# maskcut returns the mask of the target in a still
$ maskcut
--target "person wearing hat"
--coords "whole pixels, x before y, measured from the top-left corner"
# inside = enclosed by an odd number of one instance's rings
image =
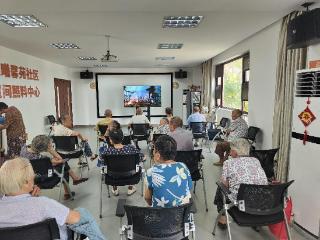
[[[34,137],[30,145],[24,145],[21,150],[20,154],[20,158],[21,157],[31,160],[38,159],[43,157],[42,153],[46,152],[50,154],[52,156],[51,160],[52,164],[58,172],[61,172],[64,161],[60,155],[54,150],[52,145],[51,140],[48,136],[44,135],[39,135],[35,137]],[[73,180],[73,185],[77,185],[88,180],[88,178],[81,178],[74,173],[71,169],[67,162],[65,162],[65,176],[64,176],[67,181],[69,180],[69,175]],[[65,192],[64,199],[66,200],[72,197],[69,195],[65,185]]]

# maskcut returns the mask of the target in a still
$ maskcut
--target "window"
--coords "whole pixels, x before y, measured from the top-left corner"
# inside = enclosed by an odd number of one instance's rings
[[[232,109],[240,109],[244,111],[244,112],[248,112],[248,92],[250,76],[249,61],[249,54],[246,54],[240,57],[216,66],[215,85],[215,103],[216,107],[220,107]]]

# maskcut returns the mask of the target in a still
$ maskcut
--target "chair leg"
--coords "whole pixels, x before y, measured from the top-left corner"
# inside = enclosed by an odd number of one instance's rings
[[[61,199],[61,194],[63,182],[64,177],[63,179],[64,174],[63,176],[64,172],[65,164],[63,164],[61,174],[62,175],[58,174],[60,177],[60,182],[59,197],[59,202]]]
[[[108,197],[109,199],[111,197],[110,194],[109,184],[108,186],[107,184]]]
[[[291,240],[292,239],[291,236],[290,228],[288,222],[288,220],[284,209],[283,211],[284,217],[286,229],[288,240]]]
[[[230,218],[227,210],[225,214],[226,215],[227,227],[228,232],[229,240],[232,240],[231,232],[230,225],[230,223],[229,219],[230,221],[229,217]]]
[[[141,195],[143,198],[144,192],[144,185],[143,176],[144,176],[142,172],[141,174]]]
[[[216,236],[215,235],[217,226],[219,218],[222,216],[225,211],[223,208],[219,213],[216,219],[213,230],[212,235]]]
[[[66,179],[63,178],[63,182],[66,186],[68,192],[71,197],[71,200],[74,200],[74,197],[71,191],[69,184],[66,180]]]
[[[193,193],[195,194],[196,188],[196,183],[198,182],[194,181],[193,184],[194,182],[194,189]]]
[[[203,174],[203,170],[201,170],[202,172],[202,176],[203,186],[204,198],[205,202],[206,212],[208,212],[207,196],[206,190],[205,181]]]
[[[87,166],[89,172],[90,169],[87,156],[85,156],[84,155]]]
[[[100,212],[99,217],[102,218],[102,188],[104,176],[105,175],[101,174],[101,178],[100,191],[100,199],[99,212],[99,214]]]

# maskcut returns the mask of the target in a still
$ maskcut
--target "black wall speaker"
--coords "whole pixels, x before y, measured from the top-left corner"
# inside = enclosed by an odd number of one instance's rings
[[[290,21],[288,26],[287,39],[287,49],[303,48],[320,42],[320,8],[317,8],[310,11],[308,11]]]
[[[180,79],[187,78],[187,71],[183,71],[181,68],[178,72],[175,72],[175,77],[176,79]]]
[[[84,71],[86,72],[80,72],[80,79],[93,79],[93,72],[91,72],[88,70]]]

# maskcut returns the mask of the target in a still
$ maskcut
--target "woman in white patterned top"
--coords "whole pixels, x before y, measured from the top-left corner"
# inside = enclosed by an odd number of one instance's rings
[[[267,177],[263,169],[260,164],[259,160],[253,157],[249,157],[250,145],[246,139],[242,139],[240,138],[230,143],[230,155],[232,158],[224,162],[221,180],[225,186],[229,189],[231,193],[228,198],[233,201],[237,200],[237,196],[240,184],[268,185]],[[217,205],[218,213],[223,209],[222,193],[218,187],[214,203]],[[219,226],[223,228],[225,227],[226,221],[225,216],[221,216],[223,217],[219,221]]]

